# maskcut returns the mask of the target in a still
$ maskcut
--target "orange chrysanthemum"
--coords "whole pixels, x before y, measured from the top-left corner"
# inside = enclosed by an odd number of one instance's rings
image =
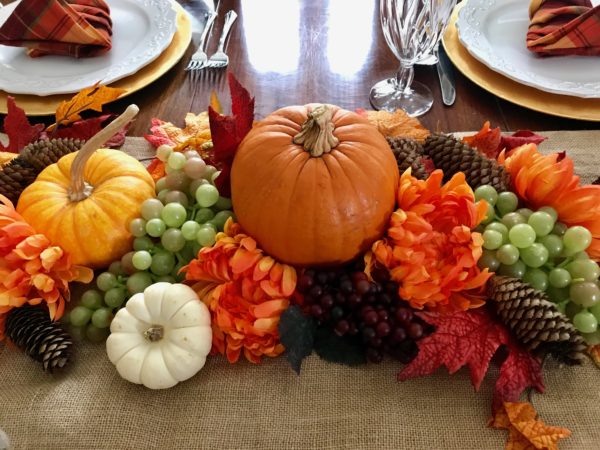
[[[473,192],[465,181],[464,174],[458,173],[442,186],[443,173],[436,169],[427,180],[418,180],[412,176],[410,169],[402,174],[398,194],[398,209],[392,215],[386,237],[374,243],[371,251],[364,255],[368,274],[377,264],[387,268],[393,280],[399,282],[399,295],[414,307],[420,309],[424,307],[440,310],[463,310],[480,306],[484,303],[480,290],[491,275],[487,270],[480,271],[476,264],[481,255],[483,240],[481,234],[471,231],[486,216],[487,206],[484,202],[475,203]]]
[[[69,297],[69,282],[73,281],[90,282],[94,276],[92,270],[85,267],[72,265],[70,256],[57,246],[52,246],[47,237],[38,233],[16,212],[12,203],[5,197],[0,194],[0,341],[4,336],[4,324],[6,315],[12,308],[19,307],[27,303],[34,305],[45,301],[48,306],[50,317],[54,320],[58,319],[64,314],[65,302]]]
[[[527,144],[512,151],[508,158],[503,151],[497,159],[510,173],[514,190],[527,205],[535,209],[545,206],[551,206],[557,211],[559,220],[570,226],[580,225],[586,227],[592,234],[593,238],[592,243],[587,250],[588,254],[595,260],[600,260],[600,185],[587,185],[581,186],[579,177],[574,174],[574,162],[564,154],[554,153],[545,156],[538,152],[536,144]]]
[[[231,363],[237,362],[243,350],[245,358],[254,363],[259,363],[262,356],[276,357],[283,352],[284,348],[279,339],[278,326],[281,313],[289,306],[289,298],[295,290],[296,282],[296,273],[293,267],[278,262],[258,249],[255,240],[244,234],[240,226],[229,219],[226,224],[223,233],[218,233],[215,246],[202,248],[197,258],[184,268],[187,280],[198,282],[193,287],[211,311],[213,332],[213,352],[224,353]]]

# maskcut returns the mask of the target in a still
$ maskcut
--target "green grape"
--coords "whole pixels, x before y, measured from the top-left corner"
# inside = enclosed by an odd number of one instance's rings
[[[85,326],[90,320],[93,314],[92,310],[84,306],[76,306],[71,310],[69,319],[71,324],[74,326],[79,327]]]
[[[150,221],[151,219],[160,218],[162,210],[164,206],[160,200],[156,198],[151,198],[144,201],[141,206],[141,214],[143,219]]]
[[[563,223],[560,222],[556,222],[555,226],[553,228],[552,233],[558,236],[562,237],[568,228],[568,226]]]
[[[529,283],[532,287],[541,291],[545,291],[547,289],[549,280],[548,275],[543,270],[536,268],[528,268],[522,280]]]
[[[90,342],[97,343],[104,342],[110,333],[110,330],[107,328],[99,328],[93,325],[94,324],[89,324],[86,328],[85,333],[87,338]]]
[[[189,206],[189,201],[188,197],[184,192],[175,190],[171,190],[166,196],[165,199],[165,203],[178,203],[185,207]]]
[[[210,184],[208,181],[203,178],[200,179],[192,180],[189,185],[188,192],[192,197],[195,201],[196,192],[199,186],[205,184]]]
[[[217,168],[211,165],[207,165],[203,176],[206,180],[211,180],[214,173],[215,173],[219,170]]]
[[[174,284],[178,281],[173,276],[169,275],[163,275],[165,276],[160,276],[157,280],[157,282],[165,282]]]
[[[503,243],[503,236],[500,232],[493,230],[486,230],[483,234],[483,246],[485,249],[492,250],[498,249]]]
[[[153,283],[151,276],[148,272],[137,272],[132,274],[127,281],[127,289],[129,294],[133,295],[137,293],[142,292],[149,286]]]
[[[203,246],[199,243],[197,241],[193,241],[192,243],[191,241],[192,258],[196,258],[200,250]]]
[[[97,277],[96,282],[98,288],[102,291],[106,291],[112,288],[117,286],[118,282],[116,276],[109,272],[103,272]]]
[[[582,282],[578,282],[571,284],[570,289],[570,297],[571,301],[585,308],[591,307],[599,302],[600,298],[600,290],[596,283],[588,281],[584,281]]]
[[[474,192],[475,200],[484,200],[493,206],[495,205],[498,198],[498,194],[496,190],[493,186],[489,185],[483,185],[476,188]]]
[[[189,189],[190,179],[186,176],[184,172],[179,170],[173,171],[167,175],[166,180],[166,186],[171,190],[187,191]]]
[[[585,340],[588,345],[596,345],[600,344],[600,329],[597,329],[596,332],[590,333],[582,333],[583,336]],[[596,315],[593,316],[597,319]]]
[[[127,297],[127,293],[126,289],[122,288],[113,288],[106,292],[104,297],[104,301],[107,306],[111,308],[117,308],[121,307]]]
[[[168,194],[171,191],[168,189],[164,189],[157,193],[157,198],[162,204],[166,204],[166,198]]]
[[[522,261],[528,266],[532,268],[539,268],[547,262],[548,258],[548,250],[542,244],[538,243],[533,243],[530,247],[524,248],[520,250],[520,256]]]
[[[77,342],[81,342],[85,340],[86,334],[85,332],[86,328],[84,327],[78,327],[71,325],[67,328],[69,335]]]
[[[102,295],[100,291],[93,289],[91,289],[84,292],[81,297],[81,302],[80,300],[81,305],[87,308],[94,310],[100,308],[103,304]]]
[[[523,278],[526,272],[527,266],[520,260],[515,263],[510,265],[501,264],[497,273],[500,275],[512,277],[517,278]]]
[[[145,235],[146,233],[145,227],[146,223],[145,219],[140,218],[136,218],[131,221],[129,225],[129,230],[132,235],[136,237],[140,237]]]
[[[572,278],[570,274],[566,269],[562,268],[554,268],[548,273],[548,278],[550,285],[556,288],[564,288],[570,285]]]
[[[520,254],[518,248],[511,244],[504,244],[498,249],[496,253],[496,257],[500,262],[502,264],[506,265],[510,265],[514,264],[519,260]]]
[[[184,247],[179,253],[180,257],[185,261],[190,261],[196,257],[197,253],[198,252],[194,253],[193,248],[194,250],[194,244],[198,245],[197,244],[196,240],[194,238],[194,241],[186,241],[186,243]]]
[[[509,230],[513,227],[518,224],[525,224],[526,220],[524,216],[515,212],[511,212],[507,214],[506,214],[502,217],[501,221]]]
[[[597,263],[592,260],[588,259],[576,259],[567,265],[566,268],[569,272],[573,279],[582,279],[586,281],[596,281],[600,276],[600,268]]]
[[[162,219],[158,218],[153,218],[148,221],[146,225],[146,230],[149,235],[153,237],[159,237],[165,232],[166,228],[166,224]]]
[[[133,244],[133,249],[136,251],[140,251],[144,250],[148,251],[152,249],[154,246],[154,242],[148,236],[144,236],[142,237],[138,237],[134,239]]]
[[[169,145],[163,144],[158,147],[156,152],[156,156],[160,161],[167,162],[170,156],[173,152],[173,148]]]
[[[566,315],[566,307],[569,302],[568,300],[565,300],[555,305],[558,311],[562,314]]]
[[[494,221],[495,216],[495,212],[494,207],[490,204],[486,202],[485,203],[487,207],[486,215],[482,221],[481,220],[481,225],[485,225],[490,223]]]
[[[582,311],[582,307],[573,302],[569,302],[566,307],[565,310],[565,314],[572,320],[575,315],[581,311]]]
[[[170,273],[173,269],[175,265],[175,258],[173,254],[167,251],[160,251],[153,255],[152,259],[152,263],[150,267],[151,272],[156,275],[160,276],[164,276]]]
[[[195,217],[195,221],[201,224],[205,223],[214,218],[215,214],[210,208],[200,208],[196,213]]]
[[[218,201],[219,197],[219,193],[216,187],[212,185],[208,184],[202,184],[196,191],[196,200],[198,204],[202,207],[210,207],[214,205]]]
[[[548,251],[549,259],[553,259],[561,255],[563,249],[563,245],[562,238],[554,234],[550,234],[545,236],[544,236],[538,240]]]
[[[167,162],[168,166],[175,170],[182,170],[186,162],[186,156],[179,152],[172,152],[169,156]]]
[[[226,210],[224,211],[220,211],[216,213],[214,218],[210,221],[212,222],[216,225],[218,230],[222,231],[226,222],[230,217],[234,217],[234,213],[232,211]],[[500,234],[500,239],[502,239],[502,237]],[[500,243],[501,245],[501,240]]]
[[[196,237],[197,242],[204,247],[208,246],[212,246],[215,242],[216,236],[216,232],[214,228],[210,225],[203,225],[198,231]]]
[[[586,251],[582,251],[576,253],[572,256],[574,260],[586,260],[590,259],[589,256]]]
[[[224,197],[220,196],[215,205],[213,206],[217,209],[221,211],[226,210],[231,210],[232,208],[232,203],[231,199]]]
[[[509,241],[519,249],[523,249],[531,246],[535,242],[536,234],[534,230],[530,225],[526,224],[515,224],[509,231]]]
[[[115,275],[124,275],[125,273],[123,269],[122,265],[120,261],[115,261],[110,264],[110,265],[108,269],[109,272],[114,274]]]
[[[141,250],[134,253],[132,260],[133,266],[138,270],[142,271],[148,269],[150,266],[152,261],[152,257],[149,252],[145,250]]]
[[[174,268],[171,273],[171,276],[175,278],[176,282],[180,282],[185,280],[185,273],[180,273],[181,268],[185,266],[185,262],[179,262]]]
[[[183,169],[185,173],[189,178],[194,179],[199,179],[203,177],[206,169],[206,164],[203,159],[199,157],[192,157],[187,160]]]
[[[68,313],[66,314],[65,314],[59,319],[60,323],[64,324],[65,325],[69,325],[70,323],[70,314]]]
[[[548,235],[552,230],[554,226],[554,221],[548,213],[541,211],[536,212],[532,213],[528,220],[528,224],[533,228],[537,236],[540,237]]]
[[[531,209],[527,208],[521,208],[514,211],[518,214],[519,214],[525,218],[525,220],[528,220],[533,213],[533,212]]]
[[[500,215],[504,215],[511,212],[515,211],[518,205],[518,197],[514,193],[506,191],[508,192],[502,192],[498,194],[498,198],[495,205]]]
[[[221,173],[221,171],[218,171],[211,175],[210,180],[211,183],[214,184],[216,180]]]
[[[567,229],[563,237],[563,242],[566,249],[571,252],[579,252],[584,250],[590,245],[592,240],[592,236],[589,230],[582,226],[574,226]]]
[[[483,250],[482,256],[478,259],[478,267],[482,270],[486,268],[493,272],[494,272],[498,269],[500,265],[500,261],[496,257],[496,252],[487,250]]]
[[[187,221],[182,225],[181,230],[182,233],[184,238],[189,241],[194,240],[196,239],[196,235],[199,229],[200,229],[200,225],[196,221],[190,220],[191,221]]]
[[[129,275],[133,274],[136,271],[132,263],[132,258],[134,253],[135,252],[131,251],[127,253],[121,258],[121,266],[124,272]]]
[[[161,243],[164,248],[169,251],[175,253],[179,251],[184,248],[186,241],[180,229],[174,228],[170,228],[162,235],[161,239]]]
[[[508,240],[508,228],[504,224],[500,222],[495,221],[485,226],[485,230],[493,230],[498,232],[502,234],[503,238],[503,243],[506,243]]]
[[[594,315],[590,312],[586,310],[582,310],[576,314],[573,318],[573,324],[577,330],[583,333],[593,333],[597,331],[598,327],[598,321]]]
[[[156,181],[155,186],[155,191],[157,194],[162,191],[168,189],[166,185],[166,177],[163,177]]]
[[[184,152],[184,154],[188,160],[192,158],[195,158],[200,157],[199,152],[193,149],[189,149]]]
[[[178,228],[186,221],[187,213],[185,207],[180,204],[176,203],[170,203],[165,205],[161,213],[161,217],[166,225],[170,227]]]
[[[600,320],[600,302],[598,302],[590,308],[589,309],[590,312],[599,320]]]
[[[554,208],[547,206],[545,206],[540,208],[539,207],[538,211],[547,213],[548,214],[552,217],[553,222],[556,222],[558,218],[558,214],[556,210]]]
[[[213,220],[211,220],[202,225],[210,226],[211,227],[217,232],[219,231],[218,228],[217,224],[214,222],[214,218]]]

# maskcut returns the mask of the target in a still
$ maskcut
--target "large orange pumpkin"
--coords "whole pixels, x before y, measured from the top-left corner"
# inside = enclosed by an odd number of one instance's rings
[[[73,263],[94,268],[105,267],[131,249],[132,237],[128,230],[128,223],[139,215],[141,202],[155,195],[153,180],[142,164],[134,158],[121,151],[108,149],[97,149],[138,112],[133,104],[127,111],[86,143],[79,151],[65,156],[42,171],[34,182],[23,191],[18,201],[17,210],[34,229],[46,235],[52,243],[58,245],[71,254]]]
[[[332,105],[309,104],[304,106],[292,106],[279,109],[254,126],[239,146],[232,166],[231,177],[232,200],[237,219],[246,232],[258,241],[261,248],[280,261],[294,265],[331,265],[350,261],[369,248],[372,243],[383,235],[394,207],[399,178],[397,163],[385,139],[373,125],[357,114]]]

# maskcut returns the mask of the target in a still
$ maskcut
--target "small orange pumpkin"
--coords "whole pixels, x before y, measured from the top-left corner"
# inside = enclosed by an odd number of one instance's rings
[[[285,263],[304,266],[337,264],[350,261],[369,248],[372,243],[383,235],[394,207],[399,178],[397,163],[383,135],[365,119],[354,113],[332,105],[309,104],[304,106],[292,106],[279,109],[254,126],[239,146],[231,170],[232,199],[237,219],[246,232],[258,241],[260,247],[272,256]]]
[[[142,164],[134,158],[121,151],[109,149],[97,149],[137,113],[138,107],[132,104],[122,115],[93,137],[77,152],[66,155],[55,164],[50,165],[39,174],[36,180],[23,191],[18,201],[17,210],[34,229],[46,235],[54,245],[58,245],[71,254],[74,264],[95,268],[105,267],[131,249],[132,237],[128,229],[128,223],[140,213],[140,206],[143,201],[155,195],[153,180]]]

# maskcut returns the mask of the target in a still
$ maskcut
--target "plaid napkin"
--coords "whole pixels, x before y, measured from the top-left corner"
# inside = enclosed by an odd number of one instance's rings
[[[43,56],[48,54],[72,56],[77,58],[101,55],[111,49],[112,22],[110,18],[110,10],[107,4],[102,0],[22,0],[0,28],[0,44],[12,46],[23,46],[28,48],[28,54],[33,57]]]
[[[593,7],[590,0],[532,0],[529,8],[530,24],[527,36],[527,46],[529,50],[540,55],[600,55],[600,6]]]

